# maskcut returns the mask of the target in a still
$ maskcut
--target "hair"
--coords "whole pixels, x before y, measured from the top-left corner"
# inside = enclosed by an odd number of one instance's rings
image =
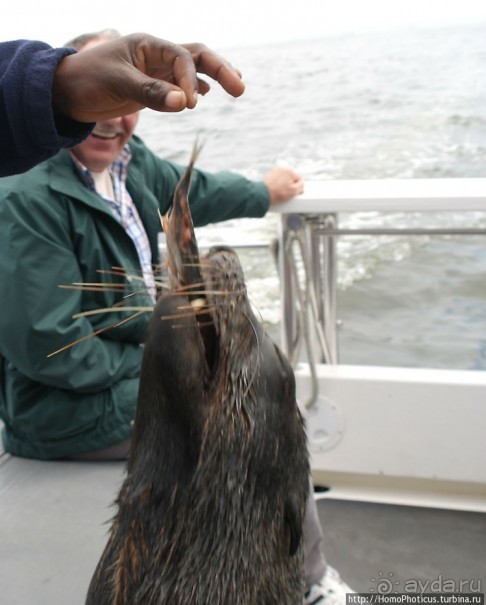
[[[93,40],[98,39],[102,39],[111,40],[116,39],[121,37],[121,34],[117,30],[109,28],[95,32],[82,34],[70,40],[63,45],[66,47],[70,47],[75,49],[79,51],[82,48],[87,44]]]

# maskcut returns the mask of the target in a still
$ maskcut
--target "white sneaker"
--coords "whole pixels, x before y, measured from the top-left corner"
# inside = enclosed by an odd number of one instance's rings
[[[339,574],[335,569],[328,565],[325,573],[320,582],[312,585],[310,589],[305,595],[303,605],[346,605],[346,593],[355,593],[341,578]]]

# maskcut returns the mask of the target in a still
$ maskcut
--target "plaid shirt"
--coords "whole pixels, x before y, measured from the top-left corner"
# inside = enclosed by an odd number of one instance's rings
[[[149,240],[135,205],[126,188],[127,166],[131,158],[131,153],[127,145],[109,169],[112,181],[114,193],[114,200],[96,191],[95,183],[91,173],[75,156],[71,154],[82,181],[89,189],[99,194],[101,198],[106,203],[132,240],[137,250],[144,280],[148,293],[154,303],[156,298],[156,289],[152,262],[152,258]]]

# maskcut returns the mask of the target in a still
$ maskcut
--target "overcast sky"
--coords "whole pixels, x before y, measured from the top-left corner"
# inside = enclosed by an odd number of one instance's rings
[[[125,34],[137,31],[144,31],[175,42],[202,41],[213,48],[220,49],[256,44],[315,38],[329,33],[389,28],[400,26],[482,22],[486,24],[486,2],[478,0],[366,0],[300,0],[290,5],[282,0],[175,0],[169,3],[165,0],[140,0],[130,3],[123,0],[87,0],[81,3],[57,0],[11,0],[4,8],[0,22],[0,40],[23,38],[43,40],[53,45],[61,45],[67,40],[81,33],[112,27]]]

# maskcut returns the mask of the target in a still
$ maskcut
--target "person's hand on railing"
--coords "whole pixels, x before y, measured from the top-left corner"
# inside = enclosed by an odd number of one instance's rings
[[[291,169],[283,167],[276,167],[269,172],[263,179],[269,191],[270,197],[270,205],[281,203],[287,201],[292,198],[303,193],[304,189],[304,182],[301,176]]]

